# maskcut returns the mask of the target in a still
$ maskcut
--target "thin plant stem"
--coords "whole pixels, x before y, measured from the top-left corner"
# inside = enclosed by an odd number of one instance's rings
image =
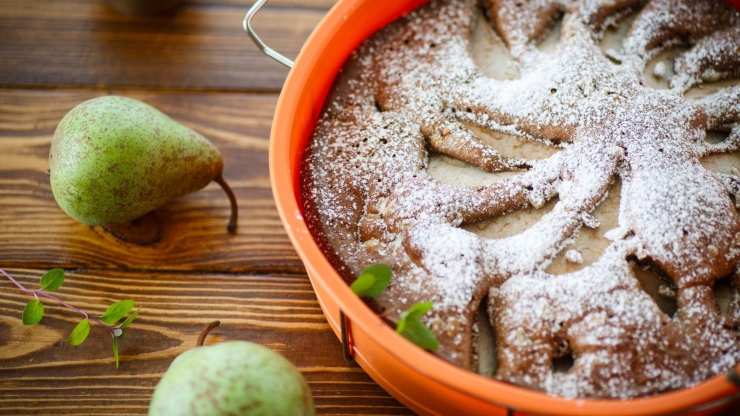
[[[116,335],[115,328],[108,325],[98,318],[90,315],[87,311],[66,302],[60,298],[45,291],[28,289],[19,282],[11,275],[1,268],[0,269],[0,274],[4,275],[10,281],[23,292],[37,297],[51,300],[71,310],[84,316],[85,319],[91,319],[93,320],[102,326],[115,337]]]

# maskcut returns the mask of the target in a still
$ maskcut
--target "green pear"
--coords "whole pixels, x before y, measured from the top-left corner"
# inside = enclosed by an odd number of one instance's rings
[[[288,416],[315,415],[311,391],[301,373],[283,356],[261,345],[244,341],[227,341],[214,345],[197,347],[181,354],[172,363],[156,387],[149,408],[149,416],[239,416],[243,415]],[[202,345],[206,332],[219,324],[214,321],[200,336],[198,344]]]
[[[219,183],[230,198],[232,211],[228,231],[235,231],[237,210],[233,193],[222,178],[223,160],[217,148],[207,139],[193,130],[177,122],[153,107],[138,100],[117,96],[103,96],[86,101],[76,106],[65,115],[57,127],[52,141],[49,158],[51,189],[58,204],[68,215],[82,223],[94,225],[125,224],[146,214],[174,198],[199,190],[212,181]]]

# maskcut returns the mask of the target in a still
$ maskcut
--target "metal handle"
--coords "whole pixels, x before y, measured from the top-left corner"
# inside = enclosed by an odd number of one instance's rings
[[[293,68],[293,61],[273,49],[263,42],[252,26],[252,19],[261,8],[265,4],[267,0],[256,0],[254,4],[250,7],[245,15],[242,23],[244,31],[246,32],[261,51],[268,56],[279,63],[289,68]]]

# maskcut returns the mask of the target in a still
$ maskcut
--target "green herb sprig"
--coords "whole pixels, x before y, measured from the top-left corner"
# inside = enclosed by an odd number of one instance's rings
[[[44,306],[41,300],[49,300],[81,315],[82,319],[77,323],[68,336],[67,341],[70,345],[79,346],[87,339],[91,330],[91,321],[106,329],[111,336],[113,353],[116,368],[119,368],[119,356],[118,339],[124,335],[124,331],[138,316],[134,300],[127,299],[112,303],[100,317],[95,316],[80,308],[66,302],[59,297],[51,293],[57,291],[64,282],[65,273],[63,269],[57,268],[47,271],[40,279],[39,289],[31,289],[27,288],[19,282],[11,275],[0,267],[0,273],[4,276],[23,292],[33,296],[26,305],[22,314],[22,321],[24,325],[37,325],[44,317]]]
[[[435,351],[439,346],[438,340],[432,331],[422,322],[421,318],[434,307],[432,302],[418,302],[412,306],[402,314],[400,319],[396,322],[396,332],[400,334],[420,347],[429,351]],[[357,296],[368,298],[375,298],[384,292],[389,284],[392,277],[392,270],[388,265],[377,263],[364,268],[351,285],[351,289]]]
[[[392,271],[390,267],[384,264],[374,264],[365,268],[354,281],[351,286],[352,291],[357,295],[362,297],[375,298],[381,294],[387,287],[392,277]]]
[[[434,334],[421,320],[422,316],[429,312],[433,307],[433,303],[428,301],[426,302],[418,302],[413,305],[402,314],[396,325],[396,332],[400,334],[420,347],[429,351],[436,351],[439,346],[439,344]]]

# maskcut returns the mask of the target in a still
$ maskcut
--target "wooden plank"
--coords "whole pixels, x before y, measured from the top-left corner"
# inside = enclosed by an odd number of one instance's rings
[[[247,4],[185,4],[172,16],[148,17],[129,17],[115,13],[101,1],[0,0],[0,86],[12,87],[23,86],[48,87],[71,86],[178,88],[277,92],[281,86],[288,71],[262,54],[242,30],[241,23]],[[271,2],[258,16],[255,25],[262,37],[277,50],[293,58],[324,13],[328,2],[324,0],[313,0],[308,7],[293,7],[296,1]]]
[[[103,330],[94,327],[88,340],[80,347],[70,347],[64,339],[80,316],[47,302],[43,323],[34,327],[24,327],[19,319],[27,298],[4,278],[0,278],[0,414],[145,414],[153,388],[172,360],[179,354],[193,347],[199,331],[209,322],[219,319],[223,325],[211,332],[207,344],[228,340],[247,340],[263,344],[283,354],[300,368],[309,381],[319,412],[323,414],[407,414],[407,410],[389,396],[356,366],[346,364],[342,357],[340,344],[328,327],[305,275],[267,275],[257,276],[202,273],[195,274],[110,271],[69,272],[59,294],[64,300],[93,313],[101,313],[107,303],[124,298],[134,298],[140,311],[140,318],[131,326],[120,344],[121,364],[118,370],[113,366],[109,338]],[[42,269],[10,269],[11,273],[26,287],[35,287]]]
[[[100,228],[82,225],[68,217],[58,208],[51,193],[48,178],[48,151],[54,128],[63,115],[76,104],[104,92],[78,91],[0,90],[0,267],[126,268],[131,269],[198,270],[241,272],[303,272],[303,268],[284,231],[273,202],[269,181],[267,154],[269,128],[276,99],[276,95],[179,93],[152,93],[126,90],[125,95],[143,99],[212,139],[223,153],[225,160],[225,176],[235,190],[240,206],[240,224],[236,235],[227,234],[225,228],[228,216],[228,202],[219,188],[213,184],[200,191],[172,202],[157,212],[164,235],[160,241],[147,247],[121,242]]]
[[[336,0],[269,0],[265,7],[315,8],[316,9],[327,10],[335,4]],[[251,0],[188,0],[183,2],[183,4],[195,4],[202,5],[204,4],[220,6],[226,5],[242,7],[246,10],[255,1]]]

